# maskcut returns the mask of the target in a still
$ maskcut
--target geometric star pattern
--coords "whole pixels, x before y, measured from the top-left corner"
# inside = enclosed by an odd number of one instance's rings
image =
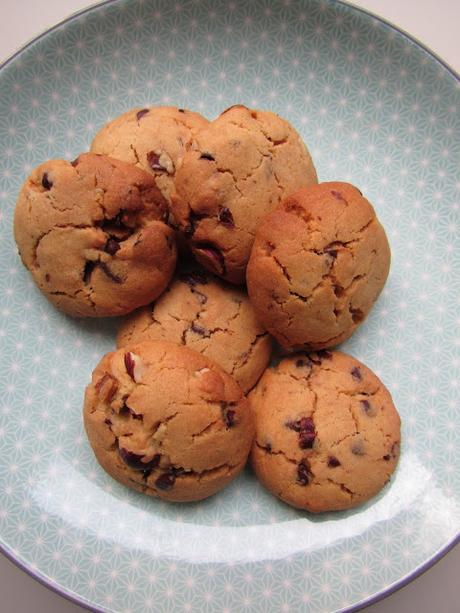
[[[35,42],[0,69],[0,267],[0,451],[0,540],[2,547],[44,580],[100,610],[126,612],[332,611],[361,602],[413,572],[454,539],[460,526],[460,487],[458,419],[460,380],[460,85],[454,75],[422,48],[387,25],[346,5],[309,0],[201,1],[132,0],[107,3],[69,20]],[[392,269],[387,286],[367,321],[343,348],[375,370],[389,388],[403,419],[402,458],[395,478],[376,499],[353,511],[314,516],[289,508],[264,491],[248,468],[227,490],[201,503],[170,505],[131,492],[109,478],[97,465],[84,434],[81,416],[83,390],[99,357],[114,345],[115,320],[75,320],[58,312],[40,295],[19,260],[12,235],[12,215],[18,189],[31,169],[46,158],[73,158],[88,147],[93,135],[105,122],[133,106],[172,104],[197,110],[210,118],[235,102],[276,111],[293,123],[310,147],[321,180],[353,181],[375,205],[392,244]]]

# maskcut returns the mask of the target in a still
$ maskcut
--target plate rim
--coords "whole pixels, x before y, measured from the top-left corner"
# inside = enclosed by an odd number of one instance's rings
[[[405,575],[374,594],[347,607],[338,609],[335,613],[354,613],[387,597],[404,587],[438,563],[447,553],[455,548],[460,542],[460,531],[454,537],[429,558]],[[43,586],[69,601],[89,611],[96,613],[107,613],[108,609],[100,607],[88,601],[83,597],[53,581],[43,573],[22,560],[15,552],[0,540],[0,553],[16,566]],[[359,6],[347,0],[332,0],[333,4],[340,5],[358,12],[384,25],[421,49],[444,69],[460,84],[460,74],[446,61],[427,45],[401,27],[367,9]],[[130,1],[131,0],[99,0],[98,2],[74,12],[33,37],[12,53],[0,64],[0,73],[19,56],[36,43],[56,30],[87,13],[98,10],[103,6]]]

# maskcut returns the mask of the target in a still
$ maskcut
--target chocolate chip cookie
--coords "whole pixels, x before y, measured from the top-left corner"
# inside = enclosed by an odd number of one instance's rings
[[[186,345],[220,364],[224,370],[233,376],[245,392],[249,391],[255,384],[265,369],[270,359],[271,347],[271,337],[262,329],[255,316],[253,308],[246,294],[242,291],[226,284],[204,271],[193,268],[180,274],[161,297],[153,304],[136,311],[121,325],[116,342],[120,347],[148,339],[172,341],[180,345]]]
[[[95,153],[101,153],[133,164],[151,173],[156,177],[157,183],[165,198],[169,202],[176,171],[186,148],[197,133],[209,124],[208,120],[199,114],[188,110],[174,107],[151,107],[149,108],[135,108],[121,115],[104,126],[96,135],[91,146],[91,151]]]
[[[287,198],[263,220],[258,228],[247,271],[248,292],[262,325],[286,348],[320,349],[334,346],[346,340],[366,317],[380,294],[389,273],[390,261],[390,249],[385,232],[372,206],[358,189],[347,183],[320,183],[301,190]]]
[[[167,214],[167,205],[152,176],[144,171],[129,164],[102,155],[84,154],[71,163],[63,160],[49,160],[35,169],[23,185],[17,202],[14,219],[14,234],[22,261],[31,273],[38,287],[55,306],[74,316],[111,316],[125,314],[156,299],[166,287],[174,271],[176,259],[176,248],[172,230],[164,221]]]
[[[106,354],[93,372],[92,381],[85,392],[84,421],[89,441],[100,464],[110,475],[125,485],[146,494],[171,501],[191,501],[206,498],[226,486],[244,467],[252,442],[254,430],[252,416],[246,399],[237,383],[211,360],[187,347],[161,341],[147,341]]]
[[[389,480],[397,465],[400,445],[400,420],[389,392],[373,372],[352,357],[342,353],[323,350],[316,353],[294,355],[281,361],[276,367],[268,369],[249,396],[256,425],[256,436],[252,451],[252,464],[258,478],[272,493],[292,506],[314,512],[338,510],[354,507],[374,496]]]
[[[224,112],[206,128],[196,135],[176,174],[175,187],[171,202],[171,209],[182,230],[189,238],[192,250],[197,260],[210,271],[233,283],[239,284],[245,281],[245,271],[256,229],[262,217],[278,205],[283,198],[301,187],[316,183],[317,177],[309,152],[298,134],[289,123],[272,112],[252,110],[238,104]]]

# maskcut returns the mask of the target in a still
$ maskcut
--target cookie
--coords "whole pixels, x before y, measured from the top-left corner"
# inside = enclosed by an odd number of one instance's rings
[[[309,152],[293,127],[286,121],[271,112],[252,110],[238,104],[224,112],[206,128],[196,135],[176,174],[175,187],[171,202],[171,208],[175,218],[182,230],[189,238],[192,250],[197,260],[210,271],[233,283],[240,284],[245,281],[245,271],[256,229],[261,219],[286,196],[304,186],[316,183],[317,177]]]
[[[192,269],[179,275],[166,291],[154,304],[136,311],[121,325],[117,339],[117,345],[121,347],[147,339],[172,341],[180,345],[185,345],[220,364],[226,372],[232,375],[245,392],[249,391],[255,384],[265,369],[270,359],[271,347],[271,339],[258,323],[252,306],[246,294],[242,291],[226,284],[200,270]]]
[[[284,200],[279,207],[268,215],[259,226],[247,270],[247,283],[249,295],[263,326],[286,348],[322,349],[334,346],[346,340],[366,317],[380,294],[389,273],[390,261],[390,249],[385,232],[368,200],[351,184],[334,182],[319,184],[299,191]]]
[[[244,467],[254,434],[252,415],[246,399],[237,383],[216,364],[204,356],[188,348],[162,341],[146,341],[110,353],[103,357],[93,373],[91,384],[86,389],[84,409],[84,423],[89,440],[98,461],[112,477],[129,487],[149,495],[172,501],[191,501],[206,498],[226,486]]]
[[[31,273],[38,287],[55,306],[74,316],[111,316],[125,314],[156,299],[166,287],[174,271],[176,259],[176,250],[172,230],[163,221],[167,213],[167,205],[152,176],[130,164],[95,154],[83,154],[72,163],[62,160],[51,160],[37,167],[25,182],[19,195],[14,216],[14,234],[22,261]]]
[[[258,478],[273,494],[292,506],[314,512],[330,511],[350,508],[360,504],[377,494],[390,478],[398,462],[400,443],[400,420],[389,392],[374,373],[351,356],[336,351],[330,352],[324,350],[317,353],[294,355],[281,361],[276,367],[268,369],[249,396],[256,426],[256,435],[251,455],[253,467]]]
[[[153,174],[164,197],[169,202],[176,171],[186,148],[197,133],[209,124],[208,120],[197,113],[174,107],[152,107],[143,109],[135,108],[121,115],[104,126],[95,136],[91,146],[91,151],[95,153],[102,153],[135,165]]]

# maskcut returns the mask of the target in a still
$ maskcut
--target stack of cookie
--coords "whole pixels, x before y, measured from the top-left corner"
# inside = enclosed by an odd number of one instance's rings
[[[353,507],[377,493],[390,478],[399,457],[400,422],[389,393],[371,371],[351,357],[330,349],[350,337],[376,302],[389,272],[390,252],[386,235],[370,203],[351,184],[319,183],[309,151],[292,125],[273,113],[235,105],[211,122],[186,109],[163,107],[130,110],[102,128],[93,141],[90,152],[81,154],[75,161],[50,160],[34,170],[24,184],[16,205],[14,231],[21,258],[44,295],[57,307],[74,316],[129,315],[118,330],[117,349],[101,359],[86,390],[84,416],[86,430],[97,459],[109,474],[131,488],[172,501],[200,500],[222,489],[242,470],[250,453],[255,473],[270,491],[291,505],[315,512]]]

